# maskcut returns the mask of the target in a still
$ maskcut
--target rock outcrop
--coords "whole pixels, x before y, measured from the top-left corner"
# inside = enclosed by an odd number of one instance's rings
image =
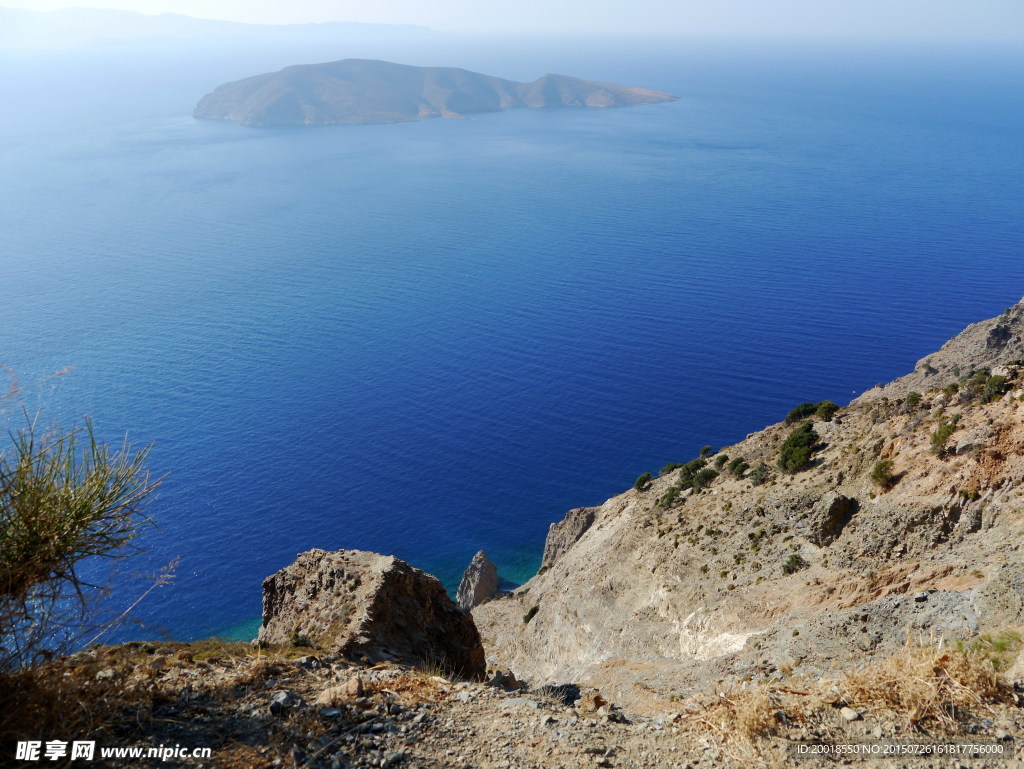
[[[410,66],[375,60],[348,59],[324,64],[300,65],[219,86],[200,100],[193,114],[196,118],[229,120],[252,126],[364,124],[406,122],[430,117],[463,118],[466,114],[520,108],[572,107],[579,108],[605,108],[657,103],[677,100],[673,95],[657,91],[589,81],[550,73],[531,83],[519,83],[457,68]]]
[[[497,595],[499,583],[497,568],[482,549],[476,553],[470,564],[464,573],[457,591],[457,603],[464,611],[468,611]]]
[[[951,641],[1016,627],[1024,616],[1024,553],[1024,365],[1016,362],[1024,353],[1024,305],[1016,305],[1000,316],[971,326],[928,359],[935,374],[919,371],[854,401],[827,423],[809,416],[819,441],[807,466],[794,474],[781,470],[779,449],[797,426],[780,422],[653,480],[644,490],[628,490],[599,507],[574,509],[550,528],[541,571],[517,591],[472,610],[492,666],[506,668],[532,686],[569,681],[597,687],[617,701],[637,703],[704,687],[717,680],[765,680],[797,666],[810,677],[860,664],[866,656],[892,654],[910,639],[934,634]]]
[[[598,508],[577,508],[569,511],[563,520],[551,524],[545,541],[541,569],[550,568],[561,555],[568,550],[584,535],[594,522]]]
[[[351,657],[439,667],[447,673],[474,680],[482,680],[486,672],[482,642],[472,619],[450,600],[439,580],[393,557],[352,550],[327,551],[316,549],[299,554],[295,562],[263,581],[263,615],[258,640],[270,644],[312,644]]]

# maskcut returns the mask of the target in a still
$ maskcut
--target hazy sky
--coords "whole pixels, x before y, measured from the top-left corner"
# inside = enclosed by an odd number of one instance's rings
[[[48,11],[72,5],[114,8],[151,13],[174,12],[198,17],[262,23],[287,23],[329,21],[354,21],[421,24],[440,30],[475,31],[616,33],[620,32],[649,32],[727,34],[787,34],[829,36],[995,37],[1024,38],[1024,0],[514,0],[359,0],[100,0],[76,3],[65,0],[0,0],[0,5]]]

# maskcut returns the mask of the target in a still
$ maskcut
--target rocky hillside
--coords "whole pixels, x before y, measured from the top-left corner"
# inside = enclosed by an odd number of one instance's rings
[[[213,752],[200,762],[175,755],[139,758],[134,766],[327,769],[386,767],[437,769],[736,767],[836,766],[835,756],[796,754],[807,745],[974,745],[975,756],[902,755],[856,760],[862,767],[1020,766],[1013,749],[1024,733],[1024,558],[1024,362],[1019,360],[1024,303],[995,319],[972,326],[930,358],[930,365],[843,408],[829,402],[799,404],[784,420],[729,446],[639,477],[634,488],[595,508],[577,508],[550,529],[540,573],[510,594],[499,592],[495,567],[481,551],[467,572],[456,607],[436,579],[394,558],[356,551],[309,551],[265,581],[263,626],[256,644],[133,644],[89,650],[1,678],[0,715],[0,756],[13,755],[14,741],[67,734],[105,746],[202,746]]]
[[[193,114],[198,118],[229,120],[252,126],[362,124],[403,122],[432,117],[463,118],[466,114],[520,108],[572,107],[577,108],[605,108],[674,101],[677,97],[657,91],[589,81],[550,73],[531,83],[519,83],[458,68],[418,67],[373,60],[348,59],[320,64],[294,66],[219,86],[200,100]]]
[[[541,572],[514,593],[473,609],[491,665],[504,665],[534,684],[569,682],[590,685],[639,712],[661,713],[676,699],[727,681],[775,681],[797,673],[817,676],[899,650],[909,638],[965,639],[1024,625],[1024,565],[1019,548],[1024,530],[1024,370],[1020,365],[1024,305],[1017,305],[998,318],[974,325],[929,358],[930,366],[839,409],[833,404],[805,404],[784,420],[710,455],[668,465],[655,477],[597,507],[575,510],[550,530]]]

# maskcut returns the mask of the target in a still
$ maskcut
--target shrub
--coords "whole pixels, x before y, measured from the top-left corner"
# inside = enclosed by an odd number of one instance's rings
[[[299,628],[295,627],[292,631],[289,638],[290,646],[298,648],[303,648],[313,646],[308,636],[300,632]]]
[[[131,541],[151,522],[142,514],[159,484],[144,467],[149,449],[134,452],[126,442],[117,452],[98,442],[88,420],[83,428],[39,434],[33,421],[26,428],[10,432],[11,446],[0,454],[0,670],[28,665],[80,643],[87,633],[96,633],[95,611],[106,590],[83,581],[77,569],[85,559],[122,557],[137,552]]]
[[[699,453],[700,457],[705,458],[713,454],[715,449],[710,445],[706,445],[701,448]]]
[[[905,408],[908,413],[916,410],[920,407],[923,397],[920,392],[913,391],[906,396],[905,403]]]
[[[837,404],[829,400],[825,400],[818,403],[815,415],[822,419],[824,421],[831,421],[840,408]]]
[[[674,503],[679,493],[679,489],[678,486],[672,485],[658,500],[659,506],[665,508],[671,507]]]
[[[749,467],[749,465],[743,457],[737,457],[729,462],[728,469],[735,477],[741,477]]]
[[[528,624],[535,616],[539,610],[539,605],[535,605],[525,613],[523,617],[523,623]]]
[[[716,458],[714,463],[716,468],[720,470],[726,463],[729,459],[728,455],[723,454],[719,454]]]
[[[792,409],[787,415],[785,422],[787,424],[794,424],[799,421],[815,414],[818,408],[819,403],[805,402]]]
[[[659,474],[662,477],[679,468],[683,465],[674,462],[670,462],[660,469]]]
[[[813,430],[810,422],[804,422],[792,431],[783,443],[780,450],[779,465],[784,472],[793,474],[803,469],[807,465],[814,453],[817,442],[817,436]]]
[[[637,478],[634,484],[634,489],[638,491],[642,491],[646,489],[652,480],[652,476],[649,472],[645,472]]]
[[[931,444],[933,452],[941,454],[944,451],[946,444],[956,428],[955,423],[949,422],[943,422],[931,436]]]
[[[693,478],[691,486],[696,493],[707,487],[718,475],[718,472],[710,468],[705,468],[697,473]]]
[[[1006,376],[991,376],[986,381],[982,390],[981,396],[983,403],[988,403],[1000,397],[1010,389]]]
[[[771,477],[771,472],[768,466],[762,461],[756,468],[749,473],[748,477],[752,484],[752,485],[757,486],[763,485],[769,481]]]
[[[871,473],[871,478],[873,482],[884,489],[888,489],[893,485],[895,478],[893,471],[893,460],[882,460],[876,463]]]
[[[783,574],[790,575],[810,565],[798,554],[792,553],[783,564],[782,568]]]

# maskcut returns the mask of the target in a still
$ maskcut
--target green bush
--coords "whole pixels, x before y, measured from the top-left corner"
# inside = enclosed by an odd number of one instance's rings
[[[729,462],[728,469],[734,476],[741,477],[749,467],[749,465],[743,457],[737,457]]]
[[[804,422],[790,433],[780,448],[779,465],[784,472],[791,474],[798,472],[806,466],[815,452],[815,447],[818,440],[810,422]]]
[[[816,416],[825,421],[831,421],[834,416],[840,407],[830,400],[825,400],[818,402],[806,402],[799,405],[792,409],[787,415],[785,423],[790,425],[812,416]]]
[[[697,493],[708,486],[718,475],[718,472],[710,468],[706,468],[695,474],[692,480],[691,487]]]
[[[301,633],[298,627],[297,627],[292,630],[289,638],[289,642],[292,647],[301,648],[313,646],[308,636]]]
[[[876,463],[871,473],[871,478],[873,482],[884,489],[888,489],[893,485],[895,478],[893,471],[893,460],[882,460]]]
[[[988,403],[1000,397],[1010,390],[1010,386],[1005,376],[991,376],[986,381],[981,393],[981,398],[984,403]]]
[[[815,415],[822,419],[824,421],[831,421],[840,408],[837,404],[829,400],[825,400],[818,403]]]
[[[762,462],[748,474],[748,478],[754,486],[758,486],[763,485],[771,479],[771,471],[767,464]]]
[[[784,575],[790,575],[810,565],[798,554],[793,553],[789,557],[783,564],[782,569]]]
[[[706,445],[701,448],[699,453],[701,458],[705,458],[713,454],[715,449],[710,445]]]
[[[944,451],[946,444],[956,428],[955,423],[949,422],[943,422],[931,436],[931,442],[932,450],[936,453],[941,453]]]
[[[635,482],[633,488],[638,491],[642,491],[646,489],[650,483],[652,479],[651,473],[645,472],[638,477]]]
[[[680,491],[678,486],[673,485],[657,500],[660,507],[666,508],[673,505]]]
[[[818,408],[819,403],[805,402],[792,409],[787,415],[785,422],[787,424],[794,424],[799,421],[815,414]]]
[[[683,466],[683,465],[674,462],[670,462],[660,469],[659,474],[660,477],[663,477],[673,471]]]
[[[920,407],[923,397],[920,392],[913,391],[906,396],[905,403],[905,407],[908,412],[916,411]]]
[[[535,616],[539,610],[539,605],[535,605],[526,612],[523,617],[523,623],[528,624]]]
[[[729,459],[728,455],[723,454],[719,454],[716,458],[714,463],[716,468],[720,470],[726,463]]]

